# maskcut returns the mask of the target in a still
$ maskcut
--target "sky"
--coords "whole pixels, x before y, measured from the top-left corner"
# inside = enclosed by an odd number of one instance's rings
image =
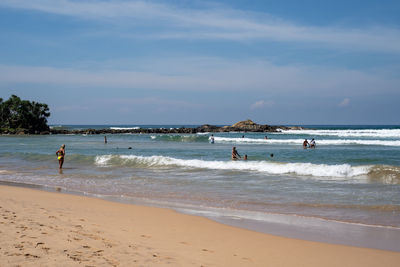
[[[50,110],[49,124],[232,124],[241,120],[250,119],[261,124],[281,125],[350,124],[400,124],[400,1],[338,0],[334,1],[304,0],[259,1],[235,0],[226,1],[172,0],[137,1],[119,0],[0,0],[0,98],[7,99],[13,94],[25,99],[49,104]]]

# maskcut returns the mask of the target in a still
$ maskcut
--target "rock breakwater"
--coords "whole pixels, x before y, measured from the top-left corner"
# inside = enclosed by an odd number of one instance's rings
[[[278,132],[281,130],[297,129],[298,130],[304,128],[297,126],[279,126],[263,125],[255,123],[249,119],[245,121],[241,121],[230,126],[216,126],[207,124],[194,128],[187,128],[183,127],[179,128],[145,128],[123,129],[88,129],[76,130],[56,129],[52,129],[47,133],[52,134],[89,134],[93,135],[100,134],[166,134],[191,134],[213,132]]]

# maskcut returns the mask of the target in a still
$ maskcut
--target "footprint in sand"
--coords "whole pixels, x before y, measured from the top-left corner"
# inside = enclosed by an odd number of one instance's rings
[[[28,253],[24,254],[25,257],[30,258],[40,258],[40,256],[35,255]]]
[[[42,242],[38,242],[35,247],[35,248],[40,245],[44,245],[44,243]]]

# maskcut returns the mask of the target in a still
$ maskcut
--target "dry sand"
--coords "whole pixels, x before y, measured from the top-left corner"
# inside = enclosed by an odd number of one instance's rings
[[[400,266],[400,253],[394,252],[313,242],[279,237],[223,225],[201,217],[180,214],[171,210],[110,202],[98,199],[59,193],[53,193],[17,187],[0,186],[0,266],[180,266],[364,266]]]

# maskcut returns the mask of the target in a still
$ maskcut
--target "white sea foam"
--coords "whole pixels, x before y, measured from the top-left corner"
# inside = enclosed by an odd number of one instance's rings
[[[189,160],[180,159],[162,156],[149,156],[149,157],[129,155],[105,155],[101,156],[97,156],[95,160],[96,164],[100,166],[107,166],[116,164],[125,165],[135,165],[151,167],[176,166],[186,168],[195,168],[221,170],[252,171],[278,175],[291,174],[304,176],[327,177],[345,178],[358,176],[367,174],[372,166],[352,166],[348,164],[334,165],[321,164],[303,163],[282,163],[262,161],[209,161],[193,159]]]
[[[136,130],[141,128],[139,127],[110,127],[110,129],[115,130]]]
[[[281,130],[281,133],[288,134],[297,134],[317,136],[328,136],[349,137],[364,137],[387,138],[400,138],[400,129],[361,129],[353,130],[348,129],[344,130]]]
[[[101,156],[96,156],[95,161],[96,165],[101,166],[107,166],[109,162],[113,156],[111,155],[103,155]]]
[[[275,139],[271,138],[267,139],[243,138],[214,137],[216,143],[232,143],[255,144],[291,144],[302,145],[304,139]],[[391,146],[400,146],[400,140],[363,140],[359,139],[355,140],[351,139],[325,139],[323,140],[316,140],[317,145],[368,145]]]

